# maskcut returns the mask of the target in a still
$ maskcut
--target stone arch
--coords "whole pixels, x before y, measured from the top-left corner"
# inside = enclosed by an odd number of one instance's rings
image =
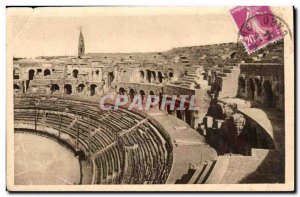
[[[20,86],[16,84],[14,84],[13,87],[14,90],[19,90],[20,88]]]
[[[140,75],[140,80],[143,81],[145,76],[145,75],[144,71],[139,71]]]
[[[261,96],[262,92],[262,87],[260,79],[257,79],[256,77],[255,82],[256,86],[256,90],[257,96]]]
[[[121,95],[125,95],[126,94],[126,90],[122,87],[120,87],[119,90],[119,94]]]
[[[146,70],[146,74],[148,74],[146,76],[147,82],[151,83],[151,71],[150,70]]]
[[[156,79],[156,72],[154,71],[152,71],[153,80],[155,81]]]
[[[85,85],[83,84],[79,84],[77,87],[77,91],[78,93],[82,93],[85,87]]]
[[[149,93],[149,95],[155,95],[155,92],[152,90],[150,90]]]
[[[79,71],[76,69],[75,68],[72,72],[72,76],[75,78],[78,78]]]
[[[163,95],[163,91],[160,91],[159,94],[159,108],[161,106]]]
[[[51,73],[49,69],[45,69],[44,72],[44,76],[52,75],[51,74]]]
[[[108,85],[111,86],[111,84],[114,80],[114,73],[113,72],[109,72],[108,75]]]
[[[41,72],[42,74],[42,69],[38,68],[40,69],[37,69],[37,73],[35,74],[40,75]]]
[[[158,79],[159,83],[162,83],[163,79],[162,73],[159,71],[158,74]]]
[[[72,94],[72,85],[70,84],[65,84],[64,87],[64,93],[68,95]]]
[[[139,93],[141,95],[142,101],[144,101],[145,95],[145,91],[144,90],[140,90]]]
[[[230,59],[235,59],[235,58],[237,54],[236,50],[235,52],[234,50],[230,55]]]
[[[271,82],[267,80],[265,82],[264,80],[263,87],[263,105],[266,107],[273,107],[274,99],[274,94],[272,88]]]
[[[190,125],[191,127],[192,125],[192,117],[193,119],[192,112],[190,110],[186,110],[184,111],[185,113],[185,117],[184,118],[186,123]]]
[[[53,92],[57,92],[61,89],[60,88],[58,84],[51,84],[50,90],[53,94]]]
[[[149,95],[153,96],[154,95],[155,95],[154,91],[150,90],[149,93]],[[151,102],[154,102],[155,98],[151,98]],[[150,104],[150,108],[153,108],[152,104],[151,106]]]
[[[35,70],[31,69],[30,69],[28,73],[28,78],[29,80],[33,80],[35,74]]]
[[[130,88],[129,93],[129,97],[132,102],[135,94],[136,93],[134,89]]]
[[[90,86],[90,96],[92,96],[96,95],[97,91],[96,92],[97,86],[98,85],[92,84]]]
[[[245,83],[245,81],[243,77],[239,77],[238,82],[239,91],[240,93],[244,93],[246,91],[245,86],[246,88]]]
[[[255,88],[255,86],[252,78],[248,78],[246,85],[247,90],[246,88],[247,98],[253,100],[254,100]]]

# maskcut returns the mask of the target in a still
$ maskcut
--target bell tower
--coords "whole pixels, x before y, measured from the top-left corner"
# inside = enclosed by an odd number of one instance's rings
[[[80,58],[85,55],[85,49],[84,38],[82,32],[82,27],[80,27],[79,43],[78,46],[78,57]]]

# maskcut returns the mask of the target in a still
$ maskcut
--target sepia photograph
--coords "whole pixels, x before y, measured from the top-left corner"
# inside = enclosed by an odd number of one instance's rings
[[[125,7],[6,7],[7,59],[7,117],[6,150],[7,190],[12,191],[200,191],[294,191],[295,172],[294,119],[294,7],[252,6],[205,7]]]

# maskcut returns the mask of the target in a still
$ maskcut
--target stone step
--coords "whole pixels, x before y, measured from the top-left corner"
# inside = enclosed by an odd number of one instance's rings
[[[181,81],[189,82],[193,83],[195,80],[194,79],[190,79],[182,78]]]
[[[196,170],[191,178],[188,183],[189,184],[194,184],[196,180],[198,177],[199,175],[200,177],[201,173],[203,173],[205,165],[200,165],[200,167]]]
[[[223,69],[223,73],[231,73],[233,71],[230,69]]]
[[[180,84],[183,85],[191,85],[192,83],[193,82],[181,81]]]
[[[223,77],[227,77],[227,74],[225,73],[218,73],[218,76]]]
[[[220,184],[224,176],[229,164],[230,156],[219,156],[217,161],[213,169],[206,182],[204,183],[209,184]]]
[[[214,166],[216,161],[208,161],[208,162],[204,171],[201,175],[199,179],[198,177],[197,184],[204,184],[207,179],[208,178],[210,174],[208,174],[212,172],[211,171]]]
[[[184,76],[193,77],[197,77],[197,75],[195,74],[188,74]]]
[[[184,76],[180,79],[186,79],[193,80],[197,77]]]
[[[189,88],[192,86],[189,84],[183,84],[181,85],[180,86],[180,87]]]
[[[190,86],[188,85],[182,85],[179,87],[190,88]]]

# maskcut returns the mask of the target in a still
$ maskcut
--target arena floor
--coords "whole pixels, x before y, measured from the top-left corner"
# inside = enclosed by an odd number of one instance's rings
[[[66,185],[73,184],[78,184],[80,180],[80,165],[78,159],[74,157],[74,153],[69,150],[55,141],[45,137],[39,136],[33,134],[23,133],[15,133],[14,138],[15,136],[15,151],[14,155],[15,159],[15,184],[18,185],[57,185],[62,184]]]

